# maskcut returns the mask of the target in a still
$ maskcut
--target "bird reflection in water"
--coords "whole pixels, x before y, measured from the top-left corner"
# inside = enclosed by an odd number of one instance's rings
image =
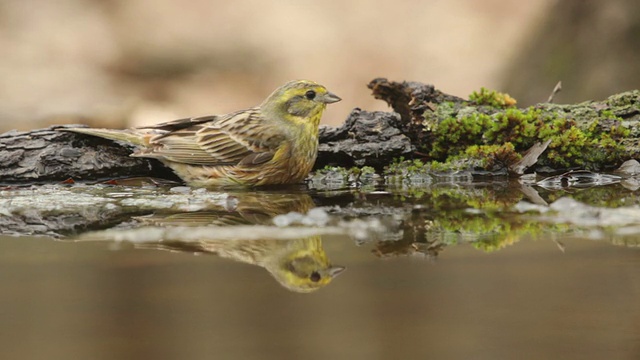
[[[169,236],[132,242],[136,248],[165,250],[203,254],[211,254],[245,263],[257,265],[264,268],[283,286],[292,291],[305,293],[314,291],[329,284],[337,275],[344,271],[345,267],[332,265],[323,249],[321,236],[313,233],[303,237],[293,236],[284,237],[279,231],[286,230],[298,232],[295,228],[284,229],[272,226],[272,220],[275,216],[295,212],[304,214],[315,206],[311,197],[305,194],[253,193],[249,194],[236,194],[228,198],[226,206],[208,211],[141,216],[133,218],[147,228],[180,228],[185,236],[185,240],[175,236],[176,232],[172,232],[173,236]],[[267,228],[264,238],[256,238],[256,231],[262,231]],[[229,230],[233,231],[233,238],[229,238]],[[192,238],[195,231],[199,234],[196,239]]]

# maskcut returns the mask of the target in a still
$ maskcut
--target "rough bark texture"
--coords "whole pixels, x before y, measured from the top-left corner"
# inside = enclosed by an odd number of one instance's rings
[[[339,128],[325,127],[320,128],[320,141],[318,157],[315,165],[316,169],[331,165],[346,167],[359,166],[370,166],[380,169],[391,162],[395,158],[402,156],[410,156],[414,149],[408,136],[402,132],[403,123],[400,116],[396,113],[382,112],[369,112],[358,109],[354,109],[344,124]]]
[[[384,78],[378,78],[373,80],[368,84],[368,88],[372,90],[374,98],[386,101],[393,108],[396,113],[400,114],[402,120],[401,125],[402,131],[410,136],[415,141],[421,138],[422,131],[423,115],[425,111],[434,111],[436,105],[443,102],[451,102],[459,104],[465,103],[464,99],[451,95],[445,94],[438,90],[432,85],[415,82],[397,82],[389,81]]]
[[[55,130],[64,126],[53,126],[53,127],[26,132],[11,131],[0,135],[0,183],[18,183],[23,184],[36,183],[57,182],[69,179],[88,181],[126,177],[147,176],[154,176],[175,179],[171,171],[157,161],[148,159],[130,157],[133,148],[104,139]]]

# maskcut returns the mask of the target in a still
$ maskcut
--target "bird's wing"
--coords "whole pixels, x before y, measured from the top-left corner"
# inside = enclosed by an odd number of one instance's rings
[[[153,125],[140,127],[136,129],[147,129],[167,131],[168,133],[179,130],[185,129],[195,125],[216,121],[220,117],[216,115],[210,115],[212,116],[207,116],[191,118],[185,118]]]
[[[151,128],[167,131],[150,139],[151,147],[135,155],[138,156],[160,158],[175,162],[197,165],[217,166],[224,165],[242,165],[249,166],[261,164],[273,158],[274,153],[285,137],[262,119],[258,109],[254,108],[222,116],[178,120],[167,123],[157,125]]]

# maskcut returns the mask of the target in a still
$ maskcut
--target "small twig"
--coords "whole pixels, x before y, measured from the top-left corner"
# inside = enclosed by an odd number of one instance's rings
[[[525,170],[536,163],[539,157],[547,148],[551,142],[551,139],[549,139],[543,143],[537,142],[527,150],[519,161],[513,164],[509,165],[509,170],[514,173],[520,175],[524,174]]]
[[[551,95],[549,97],[547,102],[549,103],[553,103],[554,98],[556,94],[562,90],[562,84],[560,80],[556,85],[552,91]]]

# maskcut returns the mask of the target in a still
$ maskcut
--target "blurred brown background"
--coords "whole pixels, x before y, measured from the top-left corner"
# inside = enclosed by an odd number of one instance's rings
[[[563,79],[564,91],[556,98],[560,103],[602,98],[612,93],[639,87],[640,51],[640,6],[632,0],[594,1],[568,1],[540,0],[528,2],[488,0],[424,1],[277,1],[242,0],[231,2],[216,0],[193,0],[188,3],[168,0],[26,0],[22,1],[0,0],[0,130],[37,128],[52,123],[84,122],[96,126],[120,127],[161,122],[176,118],[228,112],[259,104],[273,89],[290,80],[304,78],[322,83],[345,100],[328,109],[323,122],[336,125],[342,122],[354,106],[370,110],[387,109],[385,104],[372,98],[366,84],[375,77],[431,83],[441,90],[463,97],[482,86],[509,92],[524,105],[545,101],[557,81]]]

